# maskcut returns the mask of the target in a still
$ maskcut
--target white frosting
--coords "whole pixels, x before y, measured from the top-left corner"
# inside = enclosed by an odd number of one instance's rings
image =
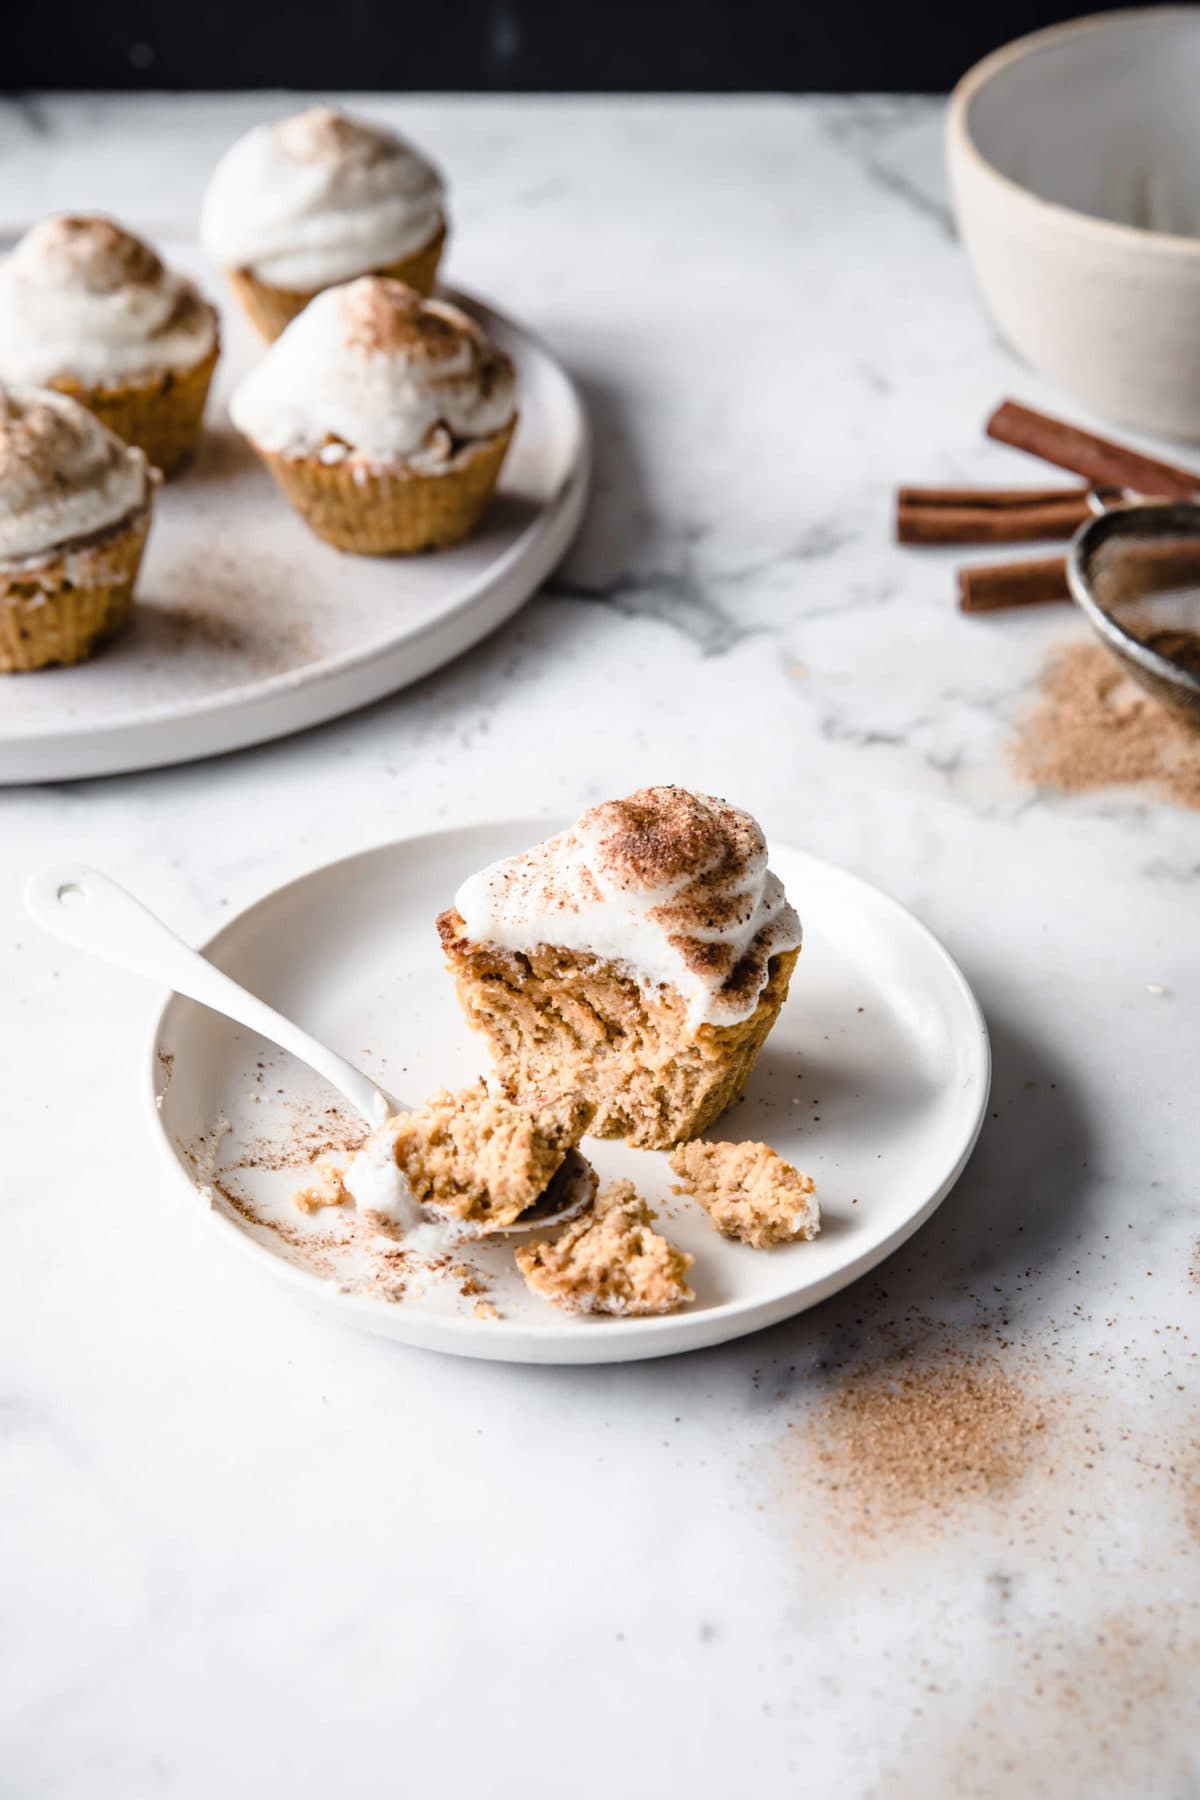
[[[380,1216],[406,1230],[421,1224],[425,1216],[395,1157],[396,1133],[386,1126],[370,1136],[354,1155],[342,1176],[342,1187],[351,1195],[360,1211]]]
[[[671,985],[685,997],[690,1027],[731,1024],[751,1015],[768,978],[770,956],[801,945],[801,923],[768,863],[765,841],[753,818],[719,800],[676,788],[653,788],[591,809],[570,829],[517,856],[496,863],[466,880],[454,900],[470,939],[518,953],[548,944],[622,964],[645,986]]]
[[[462,1221],[421,1205],[396,1160],[396,1127],[390,1122],[372,1134],[354,1155],[341,1177],[342,1188],[351,1196],[359,1213],[382,1220],[394,1228],[409,1249],[428,1255],[438,1255],[478,1233]]]
[[[124,444],[79,403],[57,392],[21,387],[0,387],[0,560],[10,562],[34,559],[120,523],[148,503],[152,478],[142,451]]]
[[[159,371],[192,367],[208,355],[216,338],[216,315],[188,279],[165,268],[153,249],[106,218],[54,216],[33,228],[22,238],[0,272],[0,379],[39,385],[67,376],[94,387]]]
[[[492,435],[509,423],[515,408],[515,379],[511,360],[491,347],[472,318],[444,301],[425,300],[400,282],[370,276],[322,292],[292,321],[234,392],[229,407],[235,424],[260,448],[292,456],[339,449],[326,441],[336,439],[369,461],[386,462],[449,454],[453,439],[475,439]]]
[[[359,122],[319,106],[278,122],[254,128],[224,153],[212,176],[201,208],[200,235],[207,253],[223,268],[248,270],[262,281],[289,291],[308,292],[402,260],[428,245],[443,224],[443,187],[437,171],[398,135],[385,128]]]

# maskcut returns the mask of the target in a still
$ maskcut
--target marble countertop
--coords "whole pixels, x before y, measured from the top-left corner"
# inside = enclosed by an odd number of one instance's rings
[[[980,312],[946,207],[934,102],[427,99],[358,103],[399,120],[448,170],[457,223],[448,272],[541,330],[582,380],[598,435],[596,500],[567,566],[513,624],[450,669],[370,711],[277,745],[163,773],[0,793],[3,1174],[0,1791],[22,1797],[428,1794],[695,1794],[1185,1796],[1197,1794],[1200,1490],[1195,1078],[1200,821],[1137,794],[1042,796],[1013,781],[1003,751],[1049,647],[1084,634],[1071,611],[968,621],[952,605],[952,554],[902,552],[889,543],[889,490],[896,481],[1034,480],[1033,466],[981,440],[982,416],[1006,392],[1053,406],[1057,397],[1012,360]],[[24,874],[50,857],[97,861],[198,939],[250,899],[314,864],[408,832],[512,812],[558,812],[657,779],[720,791],[755,810],[772,833],[855,869],[918,911],[961,962],[986,1009],[996,1053],[992,1113],[967,1174],[931,1223],[878,1273],[794,1322],[722,1349],[651,1364],[574,1371],[476,1364],[402,1350],[308,1315],[166,1203],[134,1087],[154,994],[38,935],[19,908]],[[0,105],[6,225],[55,208],[105,208],[161,233],[186,231],[217,150],[276,102],[249,97],[20,99]]]

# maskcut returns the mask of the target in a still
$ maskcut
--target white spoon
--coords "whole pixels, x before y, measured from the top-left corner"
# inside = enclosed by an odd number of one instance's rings
[[[289,1052],[327,1080],[374,1131],[405,1107],[338,1054],[247,990],[184,942],[138,900],[109,877],[83,864],[61,864],[40,871],[29,879],[24,895],[27,912],[43,928],[70,944],[180,993],[243,1025]],[[507,1232],[535,1230],[566,1221],[584,1211],[594,1196],[595,1178],[588,1162],[576,1151],[570,1152],[537,1202]]]

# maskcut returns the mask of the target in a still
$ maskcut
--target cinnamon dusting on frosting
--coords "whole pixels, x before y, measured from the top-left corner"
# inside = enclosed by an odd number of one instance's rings
[[[756,820],[722,801],[672,787],[642,790],[624,800],[606,803],[585,814],[580,824],[605,833],[600,861],[618,885],[645,890],[671,889],[672,897],[649,912],[690,970],[706,976],[721,975],[726,986],[744,981],[756,994],[765,975],[752,951],[738,961],[734,943],[707,935],[735,930],[752,916],[755,896],[740,883],[745,870],[766,857],[766,842]]]
[[[326,107],[319,107],[252,129],[228,149],[213,172],[202,206],[201,237],[210,256],[225,268],[250,270],[259,280],[289,291],[307,293],[405,259],[430,244],[445,227],[442,182],[436,169],[398,134],[383,126],[357,120]]]
[[[90,385],[103,385],[163,370],[192,368],[208,355],[217,336],[217,315],[189,279],[168,269],[150,245],[106,216],[65,214],[49,217],[25,233],[0,273],[0,375],[9,380],[49,383],[68,378]]]
[[[451,403],[465,387],[485,403],[497,398],[509,405],[516,373],[510,357],[489,343],[475,319],[449,302],[427,299],[399,280],[369,275],[338,290],[347,349],[368,355],[407,356],[416,378],[422,377],[434,389],[443,381]]]
[[[60,467],[78,460],[87,448],[99,449],[106,456],[108,447],[101,442],[90,446],[85,426],[76,413],[55,407],[39,394],[26,402],[16,393],[0,390],[0,479],[8,504],[14,508],[52,483]]]
[[[375,461],[403,460],[424,451],[445,459],[457,443],[490,436],[508,426],[515,409],[515,370],[511,358],[490,344],[476,321],[456,306],[425,298],[398,280],[370,275],[320,293],[291,324],[237,389],[230,404],[234,421],[259,447],[288,454],[308,454],[336,443]]]
[[[165,265],[149,245],[107,217],[99,215],[59,215],[50,217],[28,232],[14,254],[14,266],[44,259],[64,279],[68,279],[96,293],[108,293],[123,286],[153,286],[162,279]]]
[[[622,800],[605,802],[587,812],[581,821],[606,831],[604,863],[615,872],[623,865],[640,885],[649,887],[693,876],[699,867],[705,874],[692,884],[697,891],[716,891],[732,870],[765,852],[765,839],[753,818],[724,802],[673,786],[642,789]]]
[[[276,142],[296,162],[317,162],[325,160],[354,160],[366,163],[377,162],[391,153],[391,137],[330,107],[315,106],[281,121],[276,130]]]
[[[478,328],[458,310],[435,302],[425,302],[421,295],[398,280],[382,277],[368,277],[348,285],[341,295],[341,313],[347,347],[369,354],[390,354],[417,351],[428,361],[450,360],[461,355],[464,337],[479,337]]]
[[[33,557],[112,526],[146,503],[150,489],[150,475],[142,451],[126,446],[81,405],[53,391],[0,386],[0,558],[7,560]]]
[[[470,938],[516,952],[546,942],[624,962],[650,983],[670,982],[688,998],[691,1021],[730,1022],[750,1015],[767,981],[771,956],[801,943],[800,922],[768,865],[764,834],[751,816],[720,799],[672,786],[646,788],[587,810],[571,829],[478,874],[461,888],[455,902]]]

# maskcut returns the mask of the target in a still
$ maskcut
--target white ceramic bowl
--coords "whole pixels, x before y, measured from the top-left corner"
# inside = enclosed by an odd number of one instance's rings
[[[948,167],[959,228],[985,301],[1000,330],[1018,353],[1092,411],[1119,423],[1181,437],[1200,437],[1200,7],[1135,9],[1087,18],[1024,37],[988,56],[966,75],[951,96],[947,132]]]

